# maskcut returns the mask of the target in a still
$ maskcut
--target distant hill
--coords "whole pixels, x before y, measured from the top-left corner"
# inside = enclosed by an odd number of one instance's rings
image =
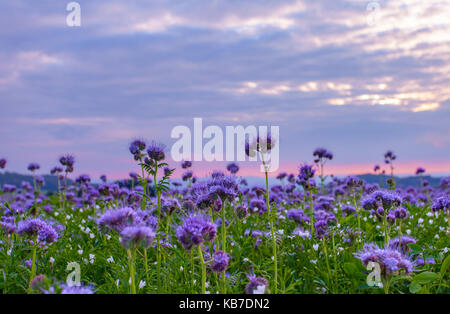
[[[410,187],[420,187],[421,182],[419,177],[417,176],[400,177],[394,176],[395,181],[397,187],[403,187],[401,188]],[[363,179],[366,183],[375,184],[375,183],[380,184],[382,181],[386,188],[386,180],[391,177],[387,175],[362,174],[364,175],[358,175],[359,178]],[[440,182],[442,178],[438,177],[432,177],[428,175],[422,177],[422,181],[428,181],[432,187],[436,187],[440,185]]]
[[[3,186],[3,184],[7,184],[14,185],[20,188],[22,182],[25,181],[33,185],[33,177],[30,175],[25,175],[14,173],[8,172],[0,173],[0,186]],[[48,191],[57,191],[58,187],[57,176],[44,175],[45,185],[41,190]],[[73,180],[68,180],[69,185]]]

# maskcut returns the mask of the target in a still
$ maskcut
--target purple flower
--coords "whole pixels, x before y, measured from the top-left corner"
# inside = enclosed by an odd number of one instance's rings
[[[32,172],[36,171],[36,170],[40,169],[40,165],[36,163],[30,163],[28,167],[28,170]]]
[[[4,169],[6,167],[7,161],[7,160],[3,158],[1,159],[0,160],[0,169]]]
[[[310,222],[310,218],[306,216],[303,210],[299,209],[290,209],[287,214],[287,216],[289,219],[293,219],[295,221],[299,224],[302,225],[306,224]]]
[[[204,242],[209,242],[214,241],[217,231],[217,226],[211,222],[207,216],[199,215],[190,215],[183,220],[182,225],[178,226],[176,233],[177,238],[186,250],[190,250],[193,246],[200,245]]]
[[[225,252],[221,251],[215,251],[212,257],[212,261],[210,266],[212,271],[216,273],[221,273],[223,272],[227,269],[230,257],[230,255]]]
[[[227,170],[232,174],[236,174],[239,170],[239,167],[237,163],[229,163],[227,166]]]
[[[146,142],[140,139],[136,139],[130,143],[129,148],[130,153],[134,156],[135,160],[139,160],[141,157],[141,152],[145,150],[146,146]]]
[[[165,152],[164,154],[165,147],[164,145],[160,143],[153,142],[148,146],[147,153],[149,157],[152,161],[161,161],[165,159]]]
[[[268,282],[265,278],[259,277],[254,276],[256,275],[249,275],[248,277],[250,282],[247,285],[245,289],[246,294],[264,294],[269,292],[268,286]]]
[[[389,241],[389,248],[391,249],[398,250],[402,253],[405,254],[409,252],[410,251],[410,247],[409,249],[408,244],[412,243],[416,243],[416,241],[414,238],[407,236],[402,236],[400,240],[400,246],[399,243],[399,239],[398,237],[393,239]]]
[[[449,197],[445,196],[441,196],[443,197],[440,197],[435,200],[434,201],[432,206],[431,207],[431,208],[433,212],[442,211],[449,211],[450,209],[450,201]]]
[[[58,237],[58,234],[54,227],[49,223],[45,221],[40,218],[29,218],[29,219],[19,222],[17,230],[17,233],[22,236],[27,235],[25,236],[33,237],[37,236],[38,241],[45,243],[51,243],[56,241]]]
[[[106,233],[111,231],[115,231],[119,233],[124,229],[129,226],[135,225],[139,218],[136,213],[133,209],[129,207],[119,209],[106,211],[103,215],[101,215],[97,222],[99,229],[102,233]]]
[[[50,173],[53,175],[56,175],[64,171],[63,170],[61,167],[57,166],[55,166],[55,167],[51,169]]]
[[[192,167],[192,162],[190,161],[183,161],[181,165],[182,168],[185,169]]]
[[[282,180],[287,177],[287,173],[285,172],[281,172],[283,173],[278,174],[276,178],[276,179],[281,180]]]
[[[416,174],[417,175],[419,175],[425,173],[426,170],[424,168],[420,167],[418,169],[417,167]]]
[[[314,176],[315,172],[312,165],[305,164],[300,167],[298,176],[299,183],[305,187],[309,185],[310,183],[310,178],[311,180]]]
[[[360,259],[364,266],[367,266],[369,262],[379,263],[381,271],[381,275],[385,276],[396,275],[399,271],[403,269],[407,273],[411,273],[413,269],[413,264],[411,260],[405,255],[395,249],[387,248],[383,249],[379,248],[376,244],[370,243],[372,244],[365,244],[363,249],[355,255],[358,259]]]
[[[25,266],[31,269],[32,267],[32,261],[33,260],[29,259],[25,261]]]
[[[131,226],[125,228],[120,234],[121,238],[121,242],[122,246],[126,249],[141,247],[142,248],[146,248],[150,247],[156,234],[151,228],[143,226]]]
[[[313,156],[316,157],[315,162],[320,162],[326,159],[332,160],[333,158],[333,154],[329,151],[324,148],[318,148],[313,152]]]
[[[232,200],[238,195],[239,189],[235,178],[230,176],[225,176],[222,172],[221,175],[213,173],[213,178],[207,182],[207,186],[210,196],[215,198],[219,197],[223,200]]]
[[[193,174],[193,172],[191,171],[186,171],[182,176],[182,180],[185,181],[187,181],[192,178]]]
[[[90,286],[75,286],[63,285],[63,290],[62,288],[61,294],[81,294],[85,295],[90,294],[94,294],[93,288]]]

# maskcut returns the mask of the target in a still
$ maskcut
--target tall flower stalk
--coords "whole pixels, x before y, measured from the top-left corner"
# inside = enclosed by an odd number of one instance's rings
[[[275,143],[271,136],[267,134],[266,138],[258,136],[254,142],[246,142],[245,151],[248,157],[255,157],[259,153],[262,163],[262,167],[264,171],[265,175],[265,180],[266,186],[265,197],[266,205],[270,223],[271,234],[272,242],[272,250],[274,266],[274,279],[273,284],[274,290],[274,294],[278,294],[278,265],[277,248],[277,244],[275,230],[275,224],[274,222],[276,213],[271,209],[269,195],[269,182],[268,173],[270,169],[270,165],[266,163],[264,156],[271,151]]]

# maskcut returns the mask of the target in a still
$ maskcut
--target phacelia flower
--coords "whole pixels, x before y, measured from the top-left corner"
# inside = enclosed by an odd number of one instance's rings
[[[28,167],[28,170],[32,172],[33,172],[40,169],[40,165],[36,163],[30,163]]]
[[[440,197],[435,200],[434,201],[432,206],[431,207],[432,211],[435,212],[441,211],[445,212],[450,210],[450,201],[449,197],[445,196],[441,196],[443,197]]]
[[[237,163],[229,163],[227,166],[227,170],[232,174],[236,174],[239,170],[239,167]]]
[[[412,243],[416,243],[416,241],[414,238],[407,236],[402,236],[400,240],[400,246],[399,243],[399,238],[397,237],[389,241],[389,248],[397,250],[404,254],[408,253],[410,250],[408,244]]]
[[[0,160],[0,169],[4,169],[6,167],[7,161],[7,160],[3,158],[1,159]]]
[[[148,146],[147,153],[149,157],[152,161],[157,161],[157,162],[161,161],[165,159],[165,152],[164,154],[165,147],[164,145],[160,143],[153,142]]]
[[[387,248],[383,249],[379,248],[376,244],[370,243],[372,244],[366,244],[363,249],[356,254],[356,258],[360,259],[364,266],[367,266],[369,262],[377,263],[380,265],[381,275],[385,277],[394,275],[398,274],[400,270],[404,270],[408,274],[413,271],[413,264],[409,257],[403,254],[395,249]]]
[[[146,248],[150,247],[156,235],[152,228],[141,226],[132,226],[124,228],[120,234],[122,246],[126,249],[141,247],[142,248]]]
[[[190,250],[193,246],[200,245],[205,242],[209,242],[214,241],[217,231],[217,226],[210,221],[209,217],[201,215],[190,215],[184,219],[181,225],[177,227],[176,234],[177,238],[186,250]]]
[[[213,253],[211,264],[210,266],[212,271],[216,273],[221,273],[225,271],[227,269],[230,258],[230,256],[228,253],[221,251],[217,251]]]
[[[256,275],[252,275],[248,276],[250,282],[247,285],[245,289],[246,294],[264,294],[269,292],[268,286],[268,282],[265,278],[259,277],[254,276]]]
[[[187,169],[191,167],[192,167],[192,162],[190,161],[183,161],[181,165],[181,166],[183,169]]]

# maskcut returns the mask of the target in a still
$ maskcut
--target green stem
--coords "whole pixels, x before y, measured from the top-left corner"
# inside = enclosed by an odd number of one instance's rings
[[[159,162],[155,161],[154,182],[155,191],[157,195],[157,211],[158,227],[156,228],[160,229],[161,221],[161,195],[160,191],[157,186],[158,185],[157,178],[158,163]],[[161,293],[161,237],[160,232],[157,232],[157,275],[158,289],[158,293]]]
[[[129,260],[129,268],[131,280],[131,290],[132,294],[136,294],[135,276],[134,263],[135,256],[136,252],[136,249],[133,249],[132,252],[129,248],[127,251],[127,252]]]
[[[225,253],[226,251],[226,215],[227,201],[225,201],[223,205],[222,212],[221,211],[222,217],[222,248]],[[223,289],[223,294],[226,294],[226,281],[225,272],[222,273]]]
[[[202,250],[202,246],[200,245],[198,245],[198,253],[200,258],[202,273],[201,286],[202,284],[202,294],[206,294],[206,268],[203,256]]]
[[[325,236],[322,237],[322,238],[324,253],[327,267],[328,277],[328,282],[330,286],[331,281],[331,272],[329,262],[328,256],[326,243],[325,240]],[[333,290],[332,286],[331,289],[332,290]]]
[[[266,203],[268,214],[269,214],[271,231],[272,243],[273,250],[274,266],[274,294],[278,294],[278,277],[277,250],[277,246],[274,227],[274,214],[270,208],[269,195],[268,173],[269,172],[265,171],[266,189]]]
[[[28,294],[31,294],[32,292],[32,288],[31,284],[33,279],[34,279],[36,272],[36,261],[37,243],[37,235],[34,239],[33,246],[32,262],[31,273],[29,283]]]

